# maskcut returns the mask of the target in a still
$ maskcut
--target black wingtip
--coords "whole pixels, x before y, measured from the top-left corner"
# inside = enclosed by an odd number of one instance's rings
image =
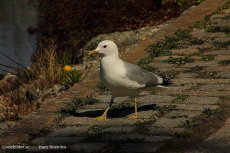
[[[171,81],[171,78],[167,77],[161,77],[163,78],[163,82],[162,85],[167,85],[172,83],[168,83]]]

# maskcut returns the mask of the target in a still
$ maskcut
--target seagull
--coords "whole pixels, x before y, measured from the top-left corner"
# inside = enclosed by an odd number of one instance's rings
[[[119,58],[118,48],[116,44],[112,41],[108,40],[104,40],[98,44],[98,46],[96,49],[89,52],[88,55],[97,53],[101,56],[100,63],[100,69],[99,73],[100,79],[103,85],[108,89],[109,89],[112,95],[109,105],[102,115],[99,117],[95,118],[95,120],[100,121],[106,121],[107,113],[112,105],[115,97],[131,96],[134,97],[134,107],[135,111],[133,116],[128,118],[138,118],[137,106],[136,101],[136,96],[140,94],[144,90],[162,89],[166,89],[169,84],[171,79],[168,77],[161,77],[153,73],[146,71],[139,66],[134,64],[128,63],[124,61]]]

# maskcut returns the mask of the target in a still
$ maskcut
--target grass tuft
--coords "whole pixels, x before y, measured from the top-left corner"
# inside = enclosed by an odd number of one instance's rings
[[[201,70],[205,69],[205,67],[196,65],[195,67],[192,67],[187,70],[184,71],[184,73],[193,73],[198,74]]]
[[[64,83],[74,85],[72,84],[80,82],[83,79],[81,74],[79,71],[71,70],[70,61],[70,57],[66,54],[61,55],[57,53],[56,49],[57,47],[54,43],[53,45],[46,47],[40,47],[41,49],[35,54],[34,61],[31,66],[26,73],[30,80],[37,79],[41,83],[47,87],[52,86],[56,84],[60,84]]]
[[[164,62],[171,64],[182,65],[182,64],[194,62],[194,59],[193,59],[186,57],[179,57],[175,58],[171,56],[169,58],[163,61]]]
[[[172,52],[170,50],[174,49],[183,48],[184,45],[188,45],[184,43],[188,41],[186,40],[190,40],[191,37],[188,31],[187,30],[183,30],[179,29],[172,35],[174,36],[165,36],[165,39],[161,41],[156,42],[155,44],[150,44],[152,45],[147,46],[145,50],[149,53],[149,55],[139,61],[138,60],[138,65],[145,69],[149,71],[151,71],[156,70],[148,65],[149,63],[153,61],[155,57],[164,56],[171,56],[172,54]],[[192,43],[191,41],[190,43]]]
[[[221,66],[226,66],[230,64],[230,60],[226,60],[228,59],[220,61],[217,63]]]
[[[189,97],[188,95],[177,95],[177,97],[170,102],[173,103],[182,103],[185,99]]]
[[[141,67],[147,71],[153,71],[157,69],[148,65],[152,60],[153,60],[151,56],[145,56],[147,57],[140,59],[142,60],[139,60],[137,64]]]
[[[210,19],[210,15],[206,15],[203,20],[199,20],[197,21],[188,28],[192,29],[204,29],[209,25],[211,24]]]
[[[83,107],[87,105],[93,105],[93,104],[101,102],[100,100],[92,98],[93,97],[88,97],[89,96],[85,97],[75,98],[71,101],[73,102],[68,105],[67,106],[66,108],[62,108],[59,112],[65,116],[67,116],[71,114],[72,115],[76,113],[76,109],[77,111],[78,109]]]
[[[94,87],[94,92],[102,94],[102,93],[110,91],[101,83],[99,83],[95,86]]]
[[[172,78],[172,79],[176,77],[176,74],[177,76],[180,72],[181,71],[170,70],[168,71],[157,72],[159,73],[157,74],[163,77],[168,77]]]
[[[17,119],[21,115],[25,115],[36,109],[40,107],[41,103],[38,99],[44,93],[49,91],[49,88],[51,88],[55,85],[63,85],[63,90],[68,88],[81,81],[84,77],[80,71],[72,70],[70,61],[70,57],[66,54],[59,55],[56,51],[57,46],[54,44],[45,47],[41,46],[39,50],[34,54],[30,67],[18,70],[14,69],[12,73],[16,75],[16,79],[10,83],[9,82],[7,88],[1,88],[0,92],[1,92],[4,102],[9,109],[5,112],[3,114],[0,118],[0,120]]]
[[[210,54],[212,55],[202,55],[202,56],[201,60],[206,61],[210,61],[214,60],[216,55]]]
[[[230,41],[225,41],[227,42],[213,42],[213,44],[215,47],[222,48],[226,48],[230,46]]]
[[[158,106],[157,108],[158,112],[158,116],[161,116],[172,111],[176,109],[178,107],[175,105],[167,105],[163,106]]]

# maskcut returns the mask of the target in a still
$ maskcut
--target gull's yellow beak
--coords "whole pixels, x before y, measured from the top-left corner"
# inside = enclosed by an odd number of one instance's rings
[[[96,53],[100,53],[96,50],[93,50],[89,52],[88,55],[95,54]]]

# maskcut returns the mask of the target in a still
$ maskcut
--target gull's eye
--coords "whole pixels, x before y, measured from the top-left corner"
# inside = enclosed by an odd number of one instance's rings
[[[104,45],[103,48],[106,48],[107,46],[108,45]]]

